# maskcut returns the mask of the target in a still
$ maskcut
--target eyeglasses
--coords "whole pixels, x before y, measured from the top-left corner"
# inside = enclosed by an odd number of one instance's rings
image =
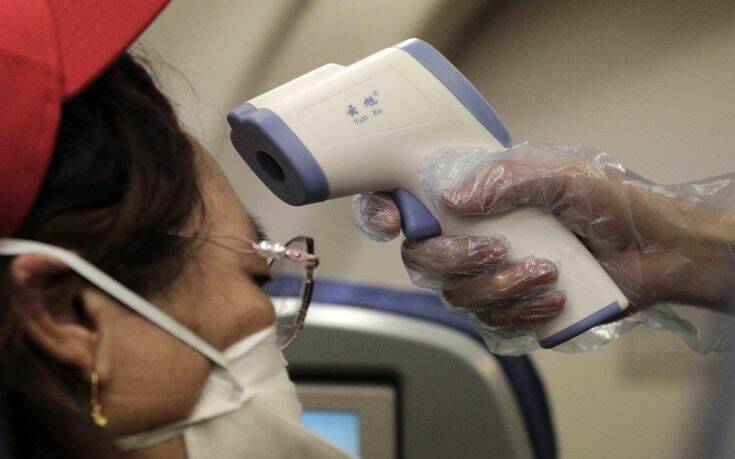
[[[261,287],[269,296],[275,309],[278,346],[283,349],[290,345],[298,336],[303,327],[312,296],[314,284],[314,272],[320,261],[314,254],[314,240],[305,236],[297,237],[285,244],[273,243],[269,241],[255,242],[247,238],[221,233],[211,233],[201,236],[194,233],[182,232],[172,232],[173,235],[200,240],[231,251],[243,254],[257,254],[267,260],[270,270],[270,279]]]

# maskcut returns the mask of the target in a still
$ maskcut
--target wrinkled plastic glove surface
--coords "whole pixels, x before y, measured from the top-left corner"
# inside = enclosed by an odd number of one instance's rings
[[[657,185],[637,175],[603,152],[581,147],[526,143],[498,152],[474,148],[445,149],[428,153],[419,176],[434,209],[463,216],[490,215],[524,206],[535,206],[553,213],[585,244],[630,300],[632,305],[621,319],[595,328],[555,349],[570,352],[592,350],[614,340],[637,325],[673,331],[699,353],[733,350],[733,337],[727,331],[735,323],[729,306],[735,279],[735,174],[676,185]],[[560,268],[552,260],[534,258],[515,260],[507,240],[501,235],[474,236],[444,235],[420,241],[405,240],[402,246],[402,257],[414,284],[440,291],[449,310],[468,313],[492,352],[507,355],[521,355],[539,348],[533,324],[557,316],[564,306],[565,294],[554,287]],[[353,198],[355,224],[369,237],[380,242],[392,239],[400,234],[400,213],[387,193],[366,193]]]

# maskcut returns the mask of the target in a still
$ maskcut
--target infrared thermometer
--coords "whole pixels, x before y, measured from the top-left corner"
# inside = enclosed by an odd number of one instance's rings
[[[370,191],[390,191],[400,211],[404,236],[411,239],[421,239],[444,234],[483,236],[499,234],[509,239],[513,258],[544,257],[560,265],[558,288],[566,292],[566,306],[559,316],[536,326],[536,333],[542,347],[551,348],[613,318],[628,306],[628,300],[584,245],[550,213],[534,208],[524,208],[487,217],[457,217],[431,205],[419,180],[419,172],[428,152],[445,147],[472,146],[499,152],[511,146],[511,139],[501,120],[474,86],[437,50],[420,39],[410,39],[347,66],[328,64],[256,97],[228,114],[232,141],[240,156],[270,190],[287,204],[299,206]]]

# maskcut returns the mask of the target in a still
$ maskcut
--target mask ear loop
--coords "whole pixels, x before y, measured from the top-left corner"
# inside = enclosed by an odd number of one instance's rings
[[[11,256],[34,253],[53,257],[63,262],[77,273],[120,302],[124,304],[168,333],[202,354],[220,367],[228,368],[228,361],[222,353],[180,323],[91,264],[74,253],[61,248],[33,241],[14,239],[0,239],[0,255]]]

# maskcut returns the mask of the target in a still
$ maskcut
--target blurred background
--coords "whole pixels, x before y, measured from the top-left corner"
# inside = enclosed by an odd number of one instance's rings
[[[272,196],[235,154],[228,137],[225,113],[252,97],[326,63],[349,64],[408,37],[420,37],[441,50],[473,81],[505,122],[516,143],[527,140],[584,145],[604,150],[647,178],[660,183],[681,182],[735,171],[735,1],[629,0],[550,0],[486,1],[464,0],[268,0],[175,0],[138,42],[137,49],[151,60],[167,93],[171,95],[188,127],[220,161],[248,209],[263,221],[272,237],[279,241],[295,234],[313,234],[323,261],[319,276],[406,288],[412,287],[399,259],[399,241],[380,245],[364,238],[352,225],[349,198],[304,208],[290,208]],[[549,392],[562,458],[685,457],[699,418],[698,413],[708,391],[707,372],[721,364],[721,355],[698,356],[670,333],[639,329],[596,352],[574,355],[542,350],[533,356]]]

